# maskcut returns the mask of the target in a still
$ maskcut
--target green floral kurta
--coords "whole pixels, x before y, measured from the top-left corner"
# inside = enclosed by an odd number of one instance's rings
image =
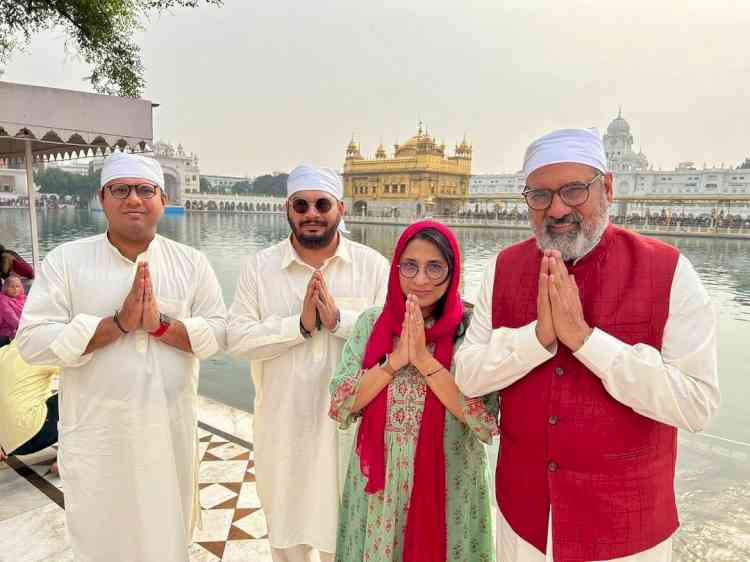
[[[340,508],[335,562],[401,562],[404,533],[414,472],[414,458],[427,387],[422,376],[411,365],[398,371],[389,386],[385,429],[386,465],[385,489],[377,494],[367,495],[356,449],[352,452]],[[481,398],[463,399],[466,423],[462,423],[446,409],[444,442],[447,475],[447,562],[489,562],[494,560],[491,521],[491,501],[486,453],[481,441],[488,442],[497,432],[498,397],[496,393]],[[373,307],[364,312],[357,321],[353,334],[346,344],[330,388],[332,397],[330,415],[345,429],[359,417],[351,411],[363,372],[362,361],[369,335],[383,308]]]

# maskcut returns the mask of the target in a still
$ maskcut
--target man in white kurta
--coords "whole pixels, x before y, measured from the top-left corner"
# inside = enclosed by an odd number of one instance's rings
[[[117,153],[105,161],[99,195],[110,225],[106,233],[62,244],[46,255],[26,304],[17,336],[18,349],[27,363],[60,366],[59,464],[65,498],[68,531],[75,558],[83,562],[187,562],[193,527],[199,517],[197,474],[198,469],[196,421],[199,359],[208,357],[225,345],[226,312],[217,280],[204,254],[154,233],[164,208],[163,175],[156,160]]]
[[[329,402],[328,383],[334,372],[344,344],[360,312],[385,300],[389,262],[376,251],[347,239],[338,230],[343,213],[342,186],[337,172],[300,165],[289,176],[287,210],[292,236],[253,255],[243,269],[229,314],[228,335],[230,353],[249,360],[255,388],[254,446],[258,492],[267,520],[274,562],[331,560],[335,551],[338,503],[354,433],[343,435],[328,416]]]
[[[518,328],[501,327],[493,329],[493,289],[497,273],[494,258],[487,269],[480,288],[472,321],[463,344],[456,357],[458,387],[468,396],[483,395],[495,390],[508,388],[557,355],[559,345],[567,345],[577,360],[598,377],[610,396],[639,414],[667,425],[694,432],[704,429],[719,403],[716,351],[716,319],[712,303],[689,259],[680,255],[674,272],[669,299],[669,311],[663,334],[661,351],[642,343],[630,345],[594,326],[585,330],[577,344],[563,307],[550,306],[550,301],[560,296],[549,292],[554,276],[541,272],[537,320]],[[597,133],[589,130],[562,130],[542,137],[528,148],[524,165],[529,190],[580,183],[595,173],[611,197],[611,174],[606,174],[606,160]],[[538,248],[561,252],[563,260],[576,263],[596,248],[608,224],[606,199],[599,200],[598,186],[588,185],[591,207],[573,205],[574,190],[563,197],[558,189],[541,212],[530,211]],[[549,517],[546,555],[516,533],[500,511],[497,518],[497,562],[552,562],[554,537],[552,529],[555,513],[553,505]],[[611,559],[621,562],[669,562],[672,558],[672,537],[633,555]],[[575,237],[568,235],[573,228],[559,227],[565,235],[554,233],[554,225],[578,224],[581,219],[584,225]],[[550,428],[566,422],[550,415]],[[575,178],[580,169],[584,170],[580,181]],[[566,376],[559,367],[555,375]],[[577,295],[578,286],[571,285]],[[586,231],[587,220],[592,227]]]

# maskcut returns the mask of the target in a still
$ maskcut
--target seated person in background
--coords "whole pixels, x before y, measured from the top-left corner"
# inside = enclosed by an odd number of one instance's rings
[[[5,279],[14,273],[19,276],[28,279],[34,279],[34,274],[33,267],[28,263],[19,255],[15,252],[6,248],[0,243],[0,279]]]
[[[52,394],[52,378],[60,371],[57,367],[43,366],[32,366],[22,360],[14,342],[0,349],[0,461],[5,460],[6,455],[28,455],[39,451],[56,443],[58,439],[58,394]],[[56,462],[52,466],[52,472],[57,472]]]
[[[0,290],[0,347],[8,344],[15,337],[24,303],[25,303],[25,294],[23,286],[19,277],[12,275],[5,279]]]

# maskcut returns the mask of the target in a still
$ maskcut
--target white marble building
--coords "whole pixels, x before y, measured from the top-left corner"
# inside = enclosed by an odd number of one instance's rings
[[[0,198],[9,198],[13,199],[17,197],[27,195],[26,180],[26,169],[6,168],[0,165]]]
[[[620,109],[617,116],[608,126],[607,131],[603,136],[603,142],[608,161],[609,169],[613,172],[622,172],[647,170],[649,165],[648,160],[641,150],[636,154],[633,149],[634,138],[631,133],[629,124],[623,117]]]
[[[609,125],[603,137],[609,168],[613,171],[615,197],[649,197],[678,198],[687,196],[750,197],[750,158],[745,163],[747,168],[716,166],[697,168],[693,162],[681,162],[676,169],[668,171],[654,170],[643,151],[636,153],[633,149],[634,139],[629,125],[620,112]],[[523,175],[519,172],[514,173],[475,175],[470,178],[469,196],[478,199],[496,196],[520,194],[524,186]],[[689,210],[683,205],[670,206],[671,212],[709,213],[713,209],[712,205],[691,206]],[[750,202],[740,202],[732,205],[730,212],[750,217]],[[632,203],[627,208],[623,207],[622,212],[638,212]],[[473,208],[475,203],[470,203],[468,207]]]
[[[238,182],[246,181],[252,183],[254,178],[250,177],[239,177],[216,175],[210,175],[202,174],[200,177],[204,178],[208,182],[212,189],[220,193],[225,193],[225,190],[230,190]]]
[[[171,205],[182,206],[185,198],[192,194],[199,193],[200,173],[198,156],[194,153],[187,154],[180,143],[176,148],[168,143],[160,141],[155,143],[152,154],[146,154],[158,160],[164,172],[165,180],[165,188]],[[93,166],[95,171],[103,167],[103,159],[99,157],[94,159]]]

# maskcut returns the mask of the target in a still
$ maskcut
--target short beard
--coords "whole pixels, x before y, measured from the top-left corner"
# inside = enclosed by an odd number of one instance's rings
[[[327,247],[334,239],[337,234],[339,224],[341,220],[341,215],[337,216],[335,222],[320,235],[312,236],[302,234],[301,229],[296,226],[287,212],[287,219],[294,237],[300,244],[303,248],[312,250]],[[325,226],[328,222],[322,220],[318,221],[304,221],[300,224],[300,228],[304,224],[313,223]]]
[[[609,223],[608,202],[603,196],[598,212],[590,222],[584,221],[582,216],[579,212],[574,210],[570,213],[558,219],[546,217],[542,224],[532,226],[539,247],[542,251],[547,250],[559,250],[564,261],[576,260],[586,255],[597,245]],[[554,224],[567,224],[567,223],[579,225],[577,230],[568,233],[558,234],[553,234],[548,227]]]

